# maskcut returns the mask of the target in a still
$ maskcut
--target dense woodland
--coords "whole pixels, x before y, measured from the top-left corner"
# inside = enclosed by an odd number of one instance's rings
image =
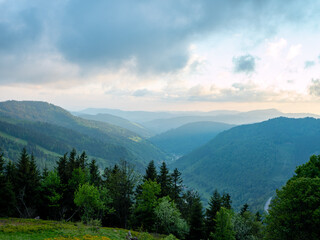
[[[143,176],[139,178],[133,166],[124,161],[109,168],[105,168],[102,174],[94,159],[89,160],[84,151],[80,155],[74,150],[58,159],[56,166],[51,172],[46,169],[40,172],[35,162],[33,155],[29,155],[24,147],[17,162],[5,161],[1,153],[0,158],[0,211],[1,217],[10,217],[33,218],[38,216],[42,219],[49,219],[71,221],[81,221],[87,224],[95,224],[132,229],[137,229],[166,234],[173,234],[180,239],[228,239],[319,239],[320,235],[319,224],[320,214],[320,156],[312,156],[309,162],[297,168],[296,173],[278,193],[271,205],[269,212],[264,221],[258,211],[255,215],[249,211],[250,207],[246,203],[237,214],[232,208],[232,201],[228,193],[219,193],[216,189],[212,194],[207,209],[204,209],[200,198],[196,191],[189,190],[182,182],[181,174],[177,168],[171,173],[163,161],[158,171],[153,160],[148,165]]]

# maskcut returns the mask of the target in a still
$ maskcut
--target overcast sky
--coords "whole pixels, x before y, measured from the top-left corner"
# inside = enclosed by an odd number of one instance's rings
[[[244,111],[253,109],[276,108],[285,112],[305,112],[320,113],[320,0],[150,0],[119,0],[115,1],[101,0],[90,1],[60,0],[51,1],[35,0],[0,0],[0,100],[38,100],[47,101],[71,110],[77,110],[89,107],[119,108],[129,110],[202,110],[231,109]]]

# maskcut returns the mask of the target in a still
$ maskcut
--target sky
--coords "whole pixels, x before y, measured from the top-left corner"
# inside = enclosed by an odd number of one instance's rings
[[[320,114],[320,0],[150,0],[119,0],[115,1],[103,0],[88,1],[84,0],[57,0],[53,1],[33,0],[0,0],[0,101],[13,100],[33,100],[46,101],[71,110],[78,110],[90,107],[103,108],[116,108],[126,110],[169,111],[207,111],[223,109],[245,111],[259,109],[275,108],[285,112],[306,112]]]

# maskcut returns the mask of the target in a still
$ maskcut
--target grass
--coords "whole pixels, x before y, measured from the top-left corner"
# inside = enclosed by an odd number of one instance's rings
[[[81,223],[77,223],[41,220],[29,219],[5,218],[0,218],[0,240],[71,240],[115,240],[126,239],[126,235],[128,234],[128,230],[115,228],[97,227],[87,226]],[[163,236],[157,236],[146,233],[142,233],[131,231],[132,236],[136,236],[140,240],[147,240],[174,239],[170,237],[166,238]]]

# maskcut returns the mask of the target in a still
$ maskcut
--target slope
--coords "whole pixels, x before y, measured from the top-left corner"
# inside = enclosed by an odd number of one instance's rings
[[[306,162],[312,154],[320,154],[320,120],[311,118],[297,119],[281,118],[277,118],[260,123],[238,126],[221,133],[208,143],[176,161],[172,167],[178,167],[184,175],[186,184],[200,190],[204,197],[207,199],[215,188],[221,191],[225,191],[230,193],[232,197],[234,205],[237,209],[246,202],[254,209],[262,209],[264,204],[274,193],[276,188],[281,187],[292,175],[296,166]]]
[[[38,122],[50,124],[68,129],[96,140],[108,145],[105,151],[111,148],[119,148],[117,156],[114,156],[110,151],[110,156],[119,159],[126,156],[126,160],[134,162],[136,164],[144,165],[152,159],[159,161],[166,159],[166,155],[146,140],[142,139],[139,135],[125,129],[106,123],[88,120],[73,116],[68,112],[61,108],[51,104],[43,102],[21,101],[8,101],[0,103],[0,118],[12,124],[26,121],[35,123]],[[46,133],[46,127],[42,130]],[[75,140],[74,136],[69,139]]]
[[[206,143],[217,135],[217,134],[234,126],[228,124],[213,122],[196,122],[194,123],[189,123],[175,129],[173,129],[155,136],[149,139],[152,143],[164,151],[178,156],[184,155],[188,153]]]
[[[123,128],[138,134],[139,135],[145,138],[152,137],[150,136],[155,135],[151,131],[145,128],[139,124],[120,117],[105,113],[102,113],[94,115],[86,114],[77,115],[80,117],[84,119],[93,120],[97,121],[104,122]]]

